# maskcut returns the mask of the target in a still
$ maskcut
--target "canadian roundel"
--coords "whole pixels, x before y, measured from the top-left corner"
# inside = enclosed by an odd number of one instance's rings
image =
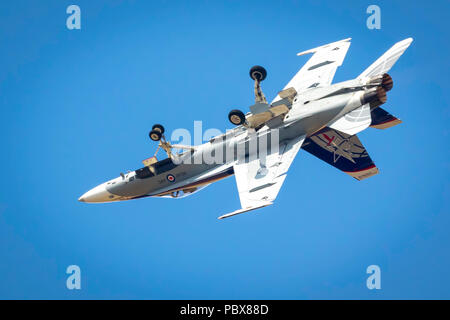
[[[175,176],[171,174],[168,174],[166,177],[166,179],[170,182],[174,182],[175,180]]]

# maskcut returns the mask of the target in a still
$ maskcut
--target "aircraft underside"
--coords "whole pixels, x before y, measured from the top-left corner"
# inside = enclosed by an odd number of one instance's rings
[[[380,172],[356,134],[369,127],[387,129],[402,122],[381,107],[387,100],[387,92],[393,88],[393,80],[387,73],[412,42],[410,38],[397,43],[355,79],[331,85],[336,69],[342,64],[350,44],[350,38],[302,52],[297,55],[313,54],[308,61],[269,104],[259,84],[268,76],[266,70],[258,65],[250,69],[250,76],[254,82],[255,102],[246,114],[238,109],[230,111],[228,118],[235,128],[199,146],[189,146],[172,144],[165,139],[163,125],[153,125],[148,137],[160,144],[154,156],[143,161],[144,167],[101,184],[80,197],[79,201],[101,203],[152,197],[180,198],[194,193],[216,181],[235,175],[242,209],[218,217],[223,218],[271,205],[275,200],[286,177],[287,172],[298,151],[302,149],[358,180],[364,180]],[[165,159],[157,162],[156,153],[162,148],[169,156]],[[180,154],[171,153],[173,148],[185,150]]]

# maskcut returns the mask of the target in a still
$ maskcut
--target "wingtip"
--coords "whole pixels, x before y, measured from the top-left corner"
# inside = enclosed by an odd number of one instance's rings
[[[345,39],[344,39],[330,43],[324,45],[311,49],[297,53],[297,56],[300,56],[312,53],[314,53],[320,49],[323,48],[334,45],[336,45],[343,42],[347,42],[351,40],[352,38],[350,37]]]
[[[252,207],[242,208],[232,212],[218,217],[217,219],[221,220],[229,217],[244,213],[250,211],[262,208],[273,204],[273,202],[269,201],[264,201],[266,202],[262,202],[258,205]]]
[[[401,45],[405,45],[409,46],[414,40],[412,37],[408,37],[410,38],[407,38],[398,42],[397,44]]]

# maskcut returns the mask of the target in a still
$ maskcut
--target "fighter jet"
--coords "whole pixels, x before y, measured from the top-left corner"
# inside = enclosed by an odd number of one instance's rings
[[[385,129],[401,123],[399,119],[380,107],[387,101],[386,93],[393,88],[393,80],[387,73],[414,40],[409,38],[395,44],[355,79],[331,84],[336,71],[342,64],[350,45],[350,38],[298,53],[298,56],[313,54],[307,62],[269,104],[261,88],[261,82],[268,76],[266,71],[261,65],[250,68],[250,77],[254,82],[255,102],[246,113],[234,109],[227,115],[234,128],[203,144],[194,146],[171,144],[164,136],[165,129],[161,124],[155,124],[149,134],[150,139],[160,143],[154,156],[143,161],[144,167],[125,174],[101,184],[82,195],[78,201],[92,203],[103,203],[151,197],[180,198],[194,193],[214,182],[235,175],[241,206],[239,210],[217,217],[222,219],[273,204],[286,177],[287,172],[298,151],[302,149],[358,180],[363,180],[378,174],[378,170],[356,134],[368,128]],[[167,158],[159,162],[155,155],[161,147],[167,154]],[[177,153],[173,152],[174,148],[182,151]]]

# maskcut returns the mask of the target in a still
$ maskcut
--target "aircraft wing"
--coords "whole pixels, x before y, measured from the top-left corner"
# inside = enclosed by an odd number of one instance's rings
[[[358,180],[362,180],[377,174],[378,169],[373,162],[362,144],[356,135],[352,136],[326,126],[325,128],[306,139],[302,147],[306,151]]]
[[[292,87],[299,93],[308,89],[317,87],[321,87],[330,85],[337,69],[337,67],[341,66],[349,48],[351,38],[350,38],[335,42],[296,54],[299,56],[313,53],[312,57],[307,62],[289,82],[283,89],[284,90]],[[278,94],[277,96],[272,102],[272,103],[281,99]]]
[[[278,149],[271,152],[265,156],[248,161],[237,162],[234,166],[234,171],[242,208],[231,213],[218,217],[221,219],[252,210],[271,205],[276,198],[283,183],[286,177],[286,174],[292,162],[304,141],[305,137],[303,136],[281,143]]]

